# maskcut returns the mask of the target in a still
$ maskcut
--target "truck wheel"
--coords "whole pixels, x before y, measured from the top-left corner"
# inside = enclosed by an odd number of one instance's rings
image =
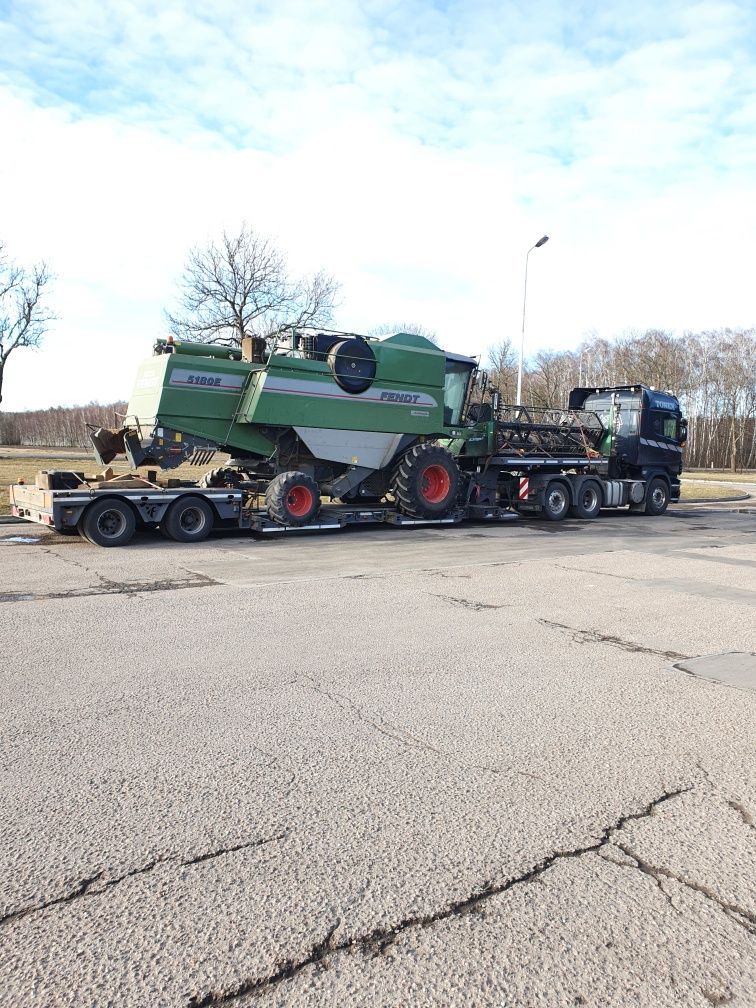
[[[211,505],[205,500],[198,496],[187,495],[179,498],[171,504],[160,524],[160,529],[164,536],[178,542],[187,543],[199,542],[205,540],[212,530],[215,522],[215,516]]]
[[[400,511],[407,515],[423,517],[442,517],[452,509],[457,499],[460,476],[458,467],[453,457],[446,449],[430,444],[418,444],[411,448],[402,458],[394,473],[393,480],[393,493]]]
[[[602,496],[600,487],[595,481],[591,480],[583,483],[577,493],[575,504],[569,509],[572,516],[582,519],[593,519],[599,516],[602,500]]]
[[[665,480],[659,477],[652,479],[647,489],[645,511],[646,515],[657,516],[662,515],[667,509],[670,497],[669,487]]]
[[[115,499],[95,501],[85,511],[79,522],[79,531],[84,538],[95,545],[106,547],[123,546],[132,540],[136,527],[136,520],[134,512],[128,503]]]
[[[566,484],[559,480],[553,480],[547,484],[545,489],[542,515],[549,521],[556,522],[563,520],[567,515],[570,508],[570,496]]]
[[[313,479],[303,472],[289,471],[278,475],[268,485],[265,496],[269,516],[275,521],[290,527],[300,527],[308,524],[316,517],[321,505],[319,487]]]

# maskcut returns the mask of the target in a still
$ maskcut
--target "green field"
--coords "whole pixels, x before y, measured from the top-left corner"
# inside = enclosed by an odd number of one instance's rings
[[[71,468],[76,471],[82,471],[87,475],[94,475],[97,471],[97,464],[92,457],[81,452],[56,450],[45,454],[34,454],[34,449],[5,448],[0,446],[0,515],[10,514],[7,486],[20,480],[33,483],[38,470]],[[715,499],[734,495],[738,492],[725,486],[688,482],[684,480],[682,487],[682,499]],[[209,466],[202,467],[182,466],[163,475],[186,480],[197,479],[211,467],[222,465],[228,456],[218,455]],[[690,473],[692,479],[726,481],[729,475],[733,482],[756,483],[756,472],[738,473],[733,479],[731,473],[707,471]],[[126,460],[112,463],[113,472],[117,474],[128,471]],[[145,476],[147,470],[143,469],[141,473]]]

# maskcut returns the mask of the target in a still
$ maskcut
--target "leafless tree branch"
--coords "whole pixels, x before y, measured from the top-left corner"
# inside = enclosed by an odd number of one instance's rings
[[[265,338],[287,326],[324,325],[331,320],[339,285],[332,276],[322,271],[311,277],[290,279],[284,256],[270,241],[243,224],[238,234],[223,233],[220,242],[191,249],[181,282],[180,309],[177,313],[166,313],[169,326],[176,337],[238,346],[244,336],[252,335]]]
[[[45,262],[28,268],[19,266],[8,257],[4,243],[0,241],[0,402],[2,402],[2,391],[6,365],[11,353],[20,348],[38,348],[48,325],[55,317],[44,304],[44,290],[52,278]]]

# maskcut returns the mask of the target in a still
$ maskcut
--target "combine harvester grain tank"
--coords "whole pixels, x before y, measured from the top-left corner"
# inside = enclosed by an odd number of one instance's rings
[[[36,486],[17,485],[10,488],[13,513],[106,546],[127,544],[138,527],[159,528],[169,539],[200,542],[215,528],[247,529],[262,533],[335,528],[354,523],[447,524],[466,520],[505,521],[530,511],[556,523],[569,515],[594,519],[602,508],[624,507],[657,516],[678,498],[686,424],[675,396],[639,385],[573,389],[566,407],[538,408],[504,404],[475,359],[443,351],[420,335],[397,333],[382,340],[309,328],[286,333],[271,350],[263,339],[245,338],[241,348],[158,339],[152,356],[141,365],[122,428],[91,430],[94,453],[104,472],[98,477],[59,471],[39,475]],[[232,457],[194,483],[159,476],[186,462],[206,466],[222,451]],[[113,478],[109,463],[122,456],[147,474]]]

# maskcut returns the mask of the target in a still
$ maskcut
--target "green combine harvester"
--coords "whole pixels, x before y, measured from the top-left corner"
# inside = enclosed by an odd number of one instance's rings
[[[419,335],[397,333],[381,340],[313,328],[289,332],[272,348],[262,339],[245,337],[240,348],[160,339],[139,371],[122,428],[91,430],[91,440],[101,467],[125,454],[134,470],[148,468],[148,478],[61,472],[40,473],[36,486],[11,487],[12,513],[107,546],[124,545],[138,528],[158,528],[170,538],[185,542],[202,540],[215,528],[249,529],[258,532],[334,528],[358,522],[387,522],[396,525],[505,520],[530,511],[552,521],[596,518],[602,508],[626,507],[657,516],[678,498],[686,429],[676,397],[639,385],[572,389],[567,406],[548,408],[505,405],[474,358],[446,352]],[[219,451],[231,455],[227,462],[206,472],[201,481],[157,480],[157,470],[171,470],[186,462],[206,467]]]
[[[245,339],[240,350],[209,344],[157,341],[154,356],[140,367],[122,430],[93,432],[92,441],[99,460],[104,466],[124,451],[134,468],[154,465],[167,470],[187,461],[205,465],[218,450],[232,455],[229,465],[206,474],[204,486],[239,485],[245,481],[267,481],[266,501],[271,517],[289,526],[306,525],[317,515],[323,495],[344,502],[378,502],[391,492],[404,514],[431,517],[448,512],[457,500],[461,473],[447,444],[470,439],[462,420],[477,365],[476,359],[445,353],[422,336],[400,333],[381,340],[314,330],[295,332],[268,353],[262,340]]]

